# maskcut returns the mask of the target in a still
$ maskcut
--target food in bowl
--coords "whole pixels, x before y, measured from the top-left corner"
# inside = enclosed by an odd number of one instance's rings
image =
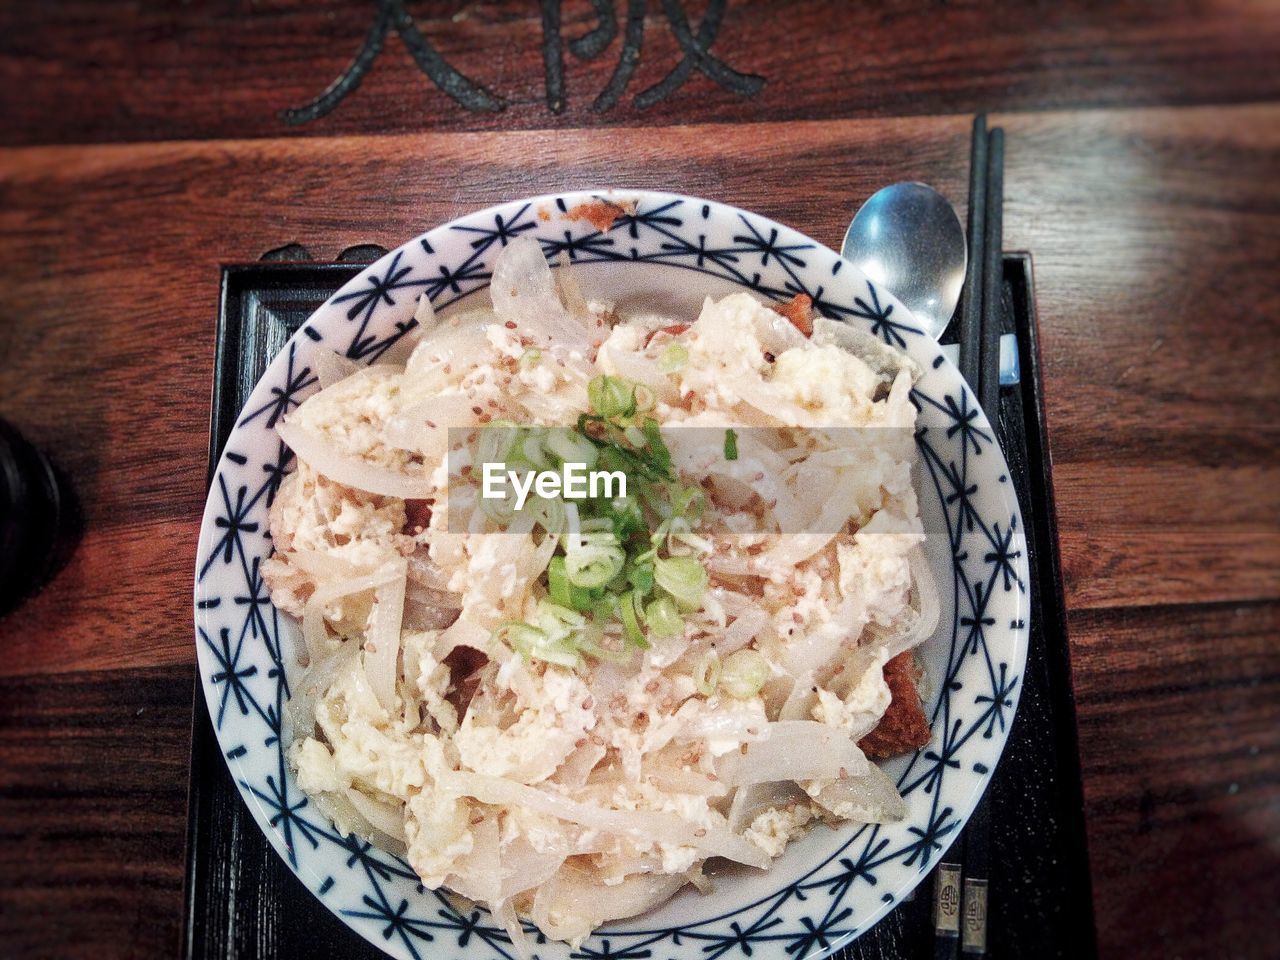
[[[938,612],[911,475],[915,459],[912,361],[877,341],[814,314],[804,297],[776,310],[743,292],[705,303],[696,318],[629,313],[583,298],[568,268],[552,271],[536,241],[513,240],[494,264],[490,307],[438,319],[423,297],[416,330],[369,368],[328,356],[320,366],[322,387],[278,426],[299,461],[272,503],[270,526],[275,552],[261,570],[277,607],[302,623],[304,670],[291,685],[288,756],[300,786],[339,826],[403,856],[424,881],[487,905],[523,950],[523,916],[549,937],[579,943],[601,924],[644,913],[687,884],[709,890],[704,865],[715,857],[763,870],[814,823],[891,822],[906,809],[892,782],[870,759],[916,748],[928,739],[912,648],[932,635]],[[571,464],[592,468],[619,484],[578,499],[564,489]],[[486,497],[482,476],[499,463],[509,480],[501,497]],[[558,471],[563,483],[534,486],[533,476]]]

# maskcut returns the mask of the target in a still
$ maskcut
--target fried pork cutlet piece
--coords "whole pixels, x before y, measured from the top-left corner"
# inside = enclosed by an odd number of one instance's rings
[[[785,317],[806,337],[810,336],[813,331],[813,321],[812,298],[806,294],[796,294],[790,301],[771,305],[771,309]]]
[[[884,676],[891,693],[891,702],[876,728],[859,741],[859,746],[869,759],[884,759],[917,750],[929,742],[931,733],[916,684],[920,672],[910,650],[891,658],[884,666]]]

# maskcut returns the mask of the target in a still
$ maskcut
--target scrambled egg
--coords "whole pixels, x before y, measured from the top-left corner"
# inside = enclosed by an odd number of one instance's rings
[[[769,809],[758,815],[744,833],[746,837],[758,846],[773,859],[780,856],[789,842],[804,833],[806,827],[814,817],[811,807],[805,804],[790,804],[785,806]]]

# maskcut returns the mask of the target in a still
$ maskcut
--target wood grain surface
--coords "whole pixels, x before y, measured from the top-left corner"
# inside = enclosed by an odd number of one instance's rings
[[[452,66],[506,102],[500,112],[471,113],[462,109],[416,68],[404,43],[392,30],[359,90],[323,119],[298,128],[317,136],[424,128],[460,130],[808,119],[1103,106],[1261,101],[1280,98],[1280,73],[1273,68],[1280,45],[1280,8],[1270,0],[1173,0],[1167,2],[1071,0],[1046,4],[1011,0],[849,2],[845,0],[736,0],[728,5],[711,50],[729,67],[767,81],[756,98],[738,96],[694,70],[680,93],[646,109],[635,109],[631,98],[666,77],[682,57],[663,4],[647,3],[638,65],[619,107],[601,113],[592,107],[620,61],[626,0],[614,3],[618,36],[597,58],[584,61],[564,52],[564,110],[554,115],[546,105],[540,8],[529,0],[485,3],[409,2],[418,30]],[[365,0],[174,4],[161,0],[59,3],[55,30],[44,4],[6,4],[0,12],[1,142],[34,143],[276,136],[284,130],[280,113],[318,96],[349,64],[375,20],[374,4]],[[560,3],[565,44],[598,24],[587,0]],[[684,3],[696,31],[707,3]]]
[[[393,35],[362,86],[326,118],[289,132],[277,112],[313,97],[345,66],[372,18],[372,4],[59,4],[59,29],[41,29],[40,5],[4,5],[0,19],[0,275],[0,411],[74,477],[88,523],[79,551],[44,592],[0,623],[0,955],[19,957],[163,957],[177,950],[193,649],[189,594],[203,490],[219,267],[296,241],[320,260],[360,241],[393,246],[430,226],[488,203],[543,191],[610,185],[676,189],[752,208],[836,246],[856,205],[887,180],[924,179],[964,202],[970,108],[1007,107],[1006,248],[1033,251],[1100,942],[1105,957],[1266,957],[1270,943],[1259,935],[1280,897],[1280,285],[1280,74],[1273,68],[1280,38],[1275,3],[1092,4],[936,4],[903,0],[884,5],[730,3],[713,53],[770,82],[749,102],[694,74],[685,91],[650,109],[593,114],[589,104],[612,70],[610,53],[586,64],[566,55],[567,110],[547,112],[529,4],[411,4],[422,30],[458,67],[509,98],[502,115],[465,114],[418,73]],[[632,93],[658,80],[679,60],[666,18],[654,7]],[[588,4],[564,4],[567,39],[589,29]]]

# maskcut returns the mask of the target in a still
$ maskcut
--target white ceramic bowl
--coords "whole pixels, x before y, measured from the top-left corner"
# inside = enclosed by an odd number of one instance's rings
[[[586,293],[693,316],[704,297],[746,289],[771,300],[807,292],[822,314],[864,327],[912,356],[925,372],[916,389],[920,461],[916,482],[944,612],[937,632],[921,649],[931,682],[932,743],[917,753],[886,764],[910,806],[905,821],[887,826],[819,827],[790,847],[768,872],[728,871],[707,897],[688,889],[654,912],[598,931],[575,956],[661,958],[749,955],[755,960],[806,960],[836,949],[871,926],[922,879],[968,817],[1000,756],[1020,693],[1028,635],[1028,577],[1021,519],[1007,466],[971,390],[902,306],[832,251],[786,226],[722,204],[676,194],[617,191],[611,198],[637,200],[636,214],[623,217],[606,233],[567,213],[598,194],[547,196],[502,204],[432,229],[369,266],[318,310],[268,367],[226,444],[204,514],[196,564],[195,615],[199,670],[218,738],[240,791],[259,826],[306,886],[355,931],[398,958],[437,956],[441,947],[460,960],[515,956],[507,937],[488,915],[421,886],[405,862],[339,832],[302,794],[285,763],[280,718],[296,668],[297,628],[271,606],[257,566],[270,555],[267,509],[292,459],[272,429],[276,420],[317,388],[313,362],[319,351],[334,350],[370,362],[402,335],[424,290],[439,310],[486,296],[489,272],[499,250],[514,236],[537,237],[550,257],[567,254]],[[564,944],[541,941],[535,950],[542,958],[567,957]]]

